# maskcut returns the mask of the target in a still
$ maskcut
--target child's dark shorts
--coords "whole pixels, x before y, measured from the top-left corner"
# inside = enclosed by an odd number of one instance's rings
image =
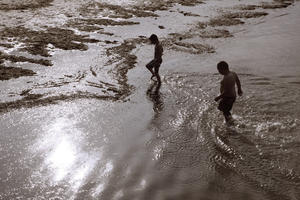
[[[155,69],[160,67],[160,66],[162,62],[162,60],[154,59],[153,60],[149,62],[146,66],[148,68],[155,68]]]
[[[225,112],[226,113],[231,111],[229,110],[231,110],[236,99],[235,97],[224,97],[224,99],[223,97],[219,103],[218,109],[221,111]]]

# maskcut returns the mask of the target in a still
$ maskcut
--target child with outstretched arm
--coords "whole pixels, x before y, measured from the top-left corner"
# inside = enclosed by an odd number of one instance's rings
[[[220,100],[219,104],[218,109],[223,112],[224,118],[225,116],[226,123],[232,123],[232,117],[230,112],[234,103],[236,99],[236,92],[235,85],[237,85],[237,92],[240,97],[243,93],[241,88],[241,84],[237,74],[234,72],[229,70],[228,64],[224,61],[222,61],[217,64],[217,68],[220,74],[223,75],[223,80],[221,81],[220,94],[220,95],[215,98],[215,102]]]

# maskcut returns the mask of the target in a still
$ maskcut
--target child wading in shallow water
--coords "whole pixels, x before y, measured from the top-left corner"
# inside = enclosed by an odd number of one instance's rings
[[[223,112],[224,118],[225,116],[226,123],[232,124],[233,122],[232,117],[230,112],[234,103],[236,99],[236,93],[235,84],[237,85],[238,91],[238,95],[240,96],[243,94],[240,81],[236,73],[229,70],[228,64],[224,61],[222,61],[217,64],[217,68],[220,74],[224,76],[222,81],[221,82],[220,92],[221,94],[215,98],[215,101],[221,100],[219,103],[218,109]]]
[[[153,34],[152,34],[149,39],[150,39],[151,43],[155,45],[154,58],[154,59],[147,64],[146,67],[151,73],[152,75],[151,79],[154,79],[152,78],[156,77],[158,82],[161,82],[161,79],[159,75],[159,68],[162,62],[162,58],[163,50],[162,46],[159,41],[157,35]],[[154,68],[154,72],[153,70]]]

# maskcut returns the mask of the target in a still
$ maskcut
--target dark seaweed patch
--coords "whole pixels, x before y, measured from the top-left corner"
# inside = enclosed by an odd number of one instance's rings
[[[19,10],[32,9],[36,9],[38,8],[50,6],[53,1],[54,0],[34,0],[36,1],[32,1],[25,3],[27,2],[18,1],[14,1],[7,3],[0,3],[0,10],[4,10],[8,11],[11,10]]]
[[[92,94],[85,92],[77,92],[77,93],[66,95],[53,96],[49,97],[41,98],[44,96],[40,94],[32,94],[28,93],[21,99],[16,101],[0,103],[0,113],[6,112],[10,111],[14,109],[26,108],[30,108],[38,106],[43,106],[56,104],[63,101],[69,101],[79,99],[93,99],[106,100],[110,100],[114,101],[119,100],[112,96],[100,95]]]
[[[267,9],[276,9],[285,8],[291,5],[295,1],[291,0],[273,0],[273,2],[264,2],[260,5],[240,5],[234,8],[236,8],[240,10],[254,10],[258,8]]]
[[[198,23],[198,28],[203,29],[207,27],[208,26],[214,27],[219,26],[231,26],[243,24],[245,23],[239,18],[255,18],[267,15],[267,13],[265,12],[238,12],[234,13],[227,13],[211,19],[207,22],[202,22]]]
[[[260,6],[254,5],[241,5],[234,7],[240,10],[254,10]]]
[[[224,15],[222,15],[226,18],[257,18],[259,17],[268,15],[268,13],[264,12],[238,12],[234,13],[228,13]]]
[[[168,0],[166,1],[158,1],[152,2],[146,5],[138,6],[140,7],[134,6],[135,9],[140,9],[154,12],[157,11],[162,10],[166,10],[171,7],[175,4],[179,4],[185,6],[194,6],[198,4],[202,4],[204,2],[200,0],[188,0],[190,1],[184,0]]]
[[[91,13],[95,15],[100,12],[106,16],[112,18],[119,18],[128,19],[134,17],[157,17],[159,16],[155,14],[152,12],[142,10],[144,9],[134,8],[125,8],[119,5],[114,5],[106,3],[101,3],[96,2],[88,4],[80,9],[80,13],[83,15],[87,15]]]
[[[228,18],[218,17],[219,18],[214,18],[210,20],[207,24],[208,25],[213,27],[220,26],[231,26],[243,24],[245,23],[239,19],[232,18]]]
[[[121,44],[117,46],[107,49],[106,54],[112,59],[106,64],[110,65],[113,63],[117,63],[112,71],[112,72],[116,78],[120,86],[120,90],[118,90],[112,91],[117,94],[117,98],[121,98],[121,99],[127,96],[131,93],[133,86],[129,85],[128,83],[128,79],[127,75],[128,71],[134,67],[135,67],[137,56],[131,53],[131,52],[136,46],[138,44],[146,42],[148,40],[145,38],[136,38],[134,39],[130,39],[126,40]]]
[[[210,30],[206,30],[200,31],[199,36],[203,38],[222,38],[233,37],[233,36],[228,30],[220,29],[214,29]]]
[[[8,60],[15,63],[20,62],[26,62],[38,64],[46,66],[51,66],[52,64],[49,60],[41,59],[35,59],[27,58],[23,56],[18,56],[5,54],[0,52],[0,64],[2,60],[3,63],[3,60]]]
[[[92,32],[97,30],[101,30],[104,29],[100,26],[119,26],[132,25],[139,24],[139,22],[127,21],[117,21],[110,19],[77,19],[75,20],[69,21],[68,24],[69,27],[77,28],[79,30],[83,31]],[[101,31],[98,33],[103,34]]]
[[[0,38],[3,40],[10,38],[14,38],[21,42],[25,43],[26,47],[23,48],[23,50],[28,52],[33,55],[40,55],[46,57],[50,56],[46,46],[51,43],[54,47],[65,50],[86,50],[89,48],[83,43],[95,43],[100,41],[95,39],[91,39],[86,35],[78,35],[74,33],[74,31],[66,29],[58,28],[48,28],[44,30],[39,31],[31,30],[21,26],[18,27],[6,28],[0,32]]]
[[[184,16],[188,16],[199,17],[200,15],[189,12],[180,11],[178,12],[184,15]]]
[[[215,48],[209,45],[197,43],[192,43],[183,41],[183,40],[195,37],[200,35],[195,31],[194,30],[183,34],[177,33],[170,33],[169,35],[173,37],[169,38],[168,38],[162,41],[162,44],[166,47],[173,50],[178,51],[194,54],[213,53],[215,52]]]
[[[0,65],[0,80],[8,80],[14,78],[18,78],[22,76],[31,76],[36,75],[34,74],[36,73],[31,70],[19,68],[13,67],[6,67],[2,65]]]
[[[0,43],[0,46],[7,48],[13,48],[14,46],[12,44],[6,43]]]
[[[174,45],[172,45],[171,49],[185,52],[195,54],[212,53],[216,52],[215,51],[213,47],[209,45],[199,44],[183,42],[175,42]]]
[[[300,81],[292,81],[288,83],[300,85]]]
[[[203,1],[197,0],[190,0],[188,1],[184,0],[180,0],[176,3],[183,5],[184,6],[196,6],[194,5],[199,4],[203,3]]]
[[[294,2],[291,0],[272,0],[275,2],[273,3],[263,3],[261,6],[261,8],[266,9],[276,9],[285,8],[291,5]]]
[[[172,41],[180,40],[178,41],[180,41],[184,39],[192,38],[193,36],[193,35],[186,33],[171,33],[168,35],[172,36]]]

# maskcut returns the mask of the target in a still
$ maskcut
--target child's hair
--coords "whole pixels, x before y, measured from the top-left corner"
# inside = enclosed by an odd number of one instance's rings
[[[157,35],[153,34],[149,37],[150,40],[155,42],[159,40],[158,39]]]
[[[227,63],[228,62],[222,61],[217,64],[217,69],[223,71],[228,71],[229,69],[229,67]]]

